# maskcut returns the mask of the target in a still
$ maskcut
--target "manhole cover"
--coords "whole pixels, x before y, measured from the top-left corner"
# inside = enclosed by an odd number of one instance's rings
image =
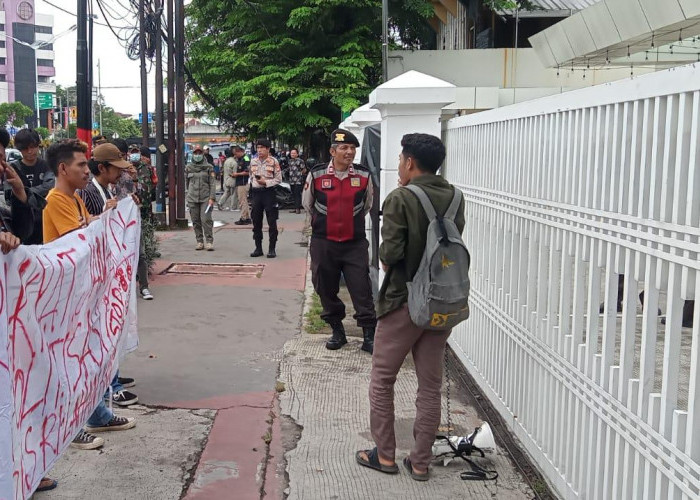
[[[261,277],[264,269],[264,264],[256,264],[202,263],[173,263],[160,274],[195,275],[208,275],[225,276],[248,277]]]

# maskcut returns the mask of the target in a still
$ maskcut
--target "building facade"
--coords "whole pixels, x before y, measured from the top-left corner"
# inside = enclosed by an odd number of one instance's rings
[[[36,110],[39,108],[40,118],[38,125],[48,126],[51,111],[55,99],[56,87],[54,82],[55,72],[54,62],[55,58],[53,46],[50,42],[54,36],[53,29],[54,21],[53,16],[35,12],[34,0],[0,0],[0,102],[13,102],[18,101],[35,110],[35,114],[29,122],[36,126]],[[29,44],[39,47],[35,49],[24,44]]]

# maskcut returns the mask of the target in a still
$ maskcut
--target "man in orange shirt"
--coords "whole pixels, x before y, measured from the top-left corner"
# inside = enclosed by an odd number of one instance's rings
[[[88,145],[76,139],[67,139],[51,145],[47,151],[47,161],[56,178],[55,188],[51,189],[46,198],[47,204],[44,210],[44,223],[43,227],[44,245],[77,229],[85,227],[97,217],[91,217],[77,191],[85,188],[91,178],[86,155]],[[91,432],[125,430],[136,426],[133,418],[118,417],[101,401],[87,422],[86,429]],[[82,430],[72,442],[72,446],[81,449],[93,449],[101,447],[105,440]]]

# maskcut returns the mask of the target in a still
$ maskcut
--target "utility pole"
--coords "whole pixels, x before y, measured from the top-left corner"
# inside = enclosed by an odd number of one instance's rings
[[[77,135],[79,139],[87,143],[90,153],[91,145],[91,125],[90,121],[91,113],[91,90],[88,69],[89,56],[88,51],[87,28],[87,0],[77,0],[77,45],[76,68],[77,80],[76,85],[78,118],[77,116]]]
[[[167,4],[167,24],[168,42],[167,53],[168,63],[167,74],[168,96],[168,199],[168,224],[171,229],[175,229],[177,222],[176,198],[177,180],[177,172],[176,163],[177,159],[176,150],[176,137],[175,102],[175,83],[174,50],[175,39],[174,30],[174,0],[166,0]]]
[[[141,71],[141,102],[142,114],[141,126],[142,132],[142,144],[148,147],[149,137],[148,108],[147,86],[146,53],[146,35],[145,31],[146,15],[146,4],[145,0],[140,0],[139,9],[139,17],[140,21],[139,26],[139,44]]]
[[[388,0],[382,0],[382,68],[383,82],[386,82],[388,79]]]
[[[177,213],[178,225],[186,225],[185,204],[185,180],[184,176],[185,154],[184,129],[185,105],[184,70],[184,39],[185,15],[184,0],[176,0],[176,45],[175,49],[176,61],[176,75],[177,79],[176,90],[177,134]]]
[[[162,6],[161,0],[155,0],[155,23],[156,41],[155,45],[156,57],[155,92],[156,114],[156,170],[158,173],[158,183],[156,193],[156,213],[163,214],[165,210],[164,199],[164,170],[163,153],[161,149],[164,145],[164,124],[163,101],[163,77],[162,54],[162,41],[161,28]],[[159,224],[163,223],[163,219],[159,219]]]
[[[101,66],[99,58],[97,63],[98,71],[98,98],[100,107],[99,108],[99,132],[101,136],[103,133],[102,129],[103,113],[103,104],[104,106],[103,98],[101,92]]]

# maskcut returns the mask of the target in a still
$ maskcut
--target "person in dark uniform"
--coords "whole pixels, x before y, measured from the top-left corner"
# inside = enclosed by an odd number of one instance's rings
[[[257,156],[251,160],[249,171],[251,183],[253,235],[255,243],[255,250],[251,253],[251,257],[258,257],[263,255],[262,245],[263,235],[262,226],[264,210],[269,228],[269,248],[267,258],[276,258],[276,245],[278,234],[277,224],[278,210],[274,186],[278,185],[282,180],[281,169],[278,161],[270,153],[271,142],[267,139],[257,139]]]
[[[316,292],[320,298],[323,309],[321,316],[332,328],[332,337],[326,342],[326,348],[332,350],[340,349],[347,341],[342,321],[345,316],[345,306],[338,296],[341,272],[344,276],[356,313],[354,318],[363,330],[362,350],[372,353],[376,320],[369,270],[368,242],[365,233],[365,217],[372,205],[373,188],[369,169],[353,163],[359,141],[352,133],[338,128],[331,135],[331,163],[317,165],[311,169],[306,181],[302,197],[303,206],[311,215],[312,234],[310,247],[312,280]]]

